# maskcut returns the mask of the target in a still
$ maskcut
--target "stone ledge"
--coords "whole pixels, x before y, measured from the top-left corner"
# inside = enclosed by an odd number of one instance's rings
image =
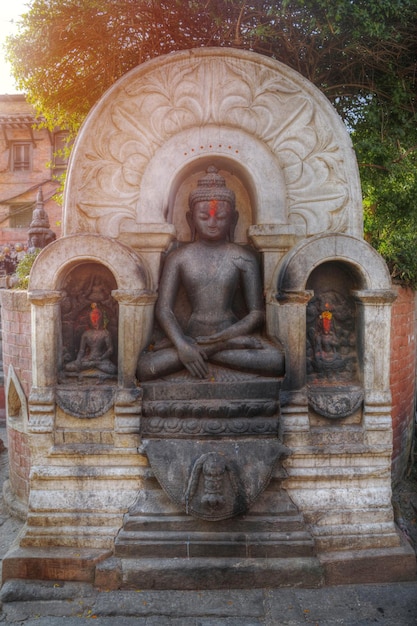
[[[407,544],[398,547],[340,552],[323,553],[318,557],[324,570],[325,580],[325,585],[363,584],[413,581],[417,580],[416,561],[416,556],[413,549]]]
[[[22,548],[18,547],[10,550],[3,559],[2,582],[12,579],[57,580],[88,582],[93,582],[96,564],[112,555],[110,550],[70,548],[61,547],[33,548]]]
[[[188,558],[165,559],[161,558],[119,559],[113,557],[97,565],[96,570],[95,586],[101,589],[176,589],[180,590],[205,589],[249,589],[265,587],[286,587],[290,586],[316,588],[324,584],[323,569],[317,558],[313,557],[273,559],[205,558]]]

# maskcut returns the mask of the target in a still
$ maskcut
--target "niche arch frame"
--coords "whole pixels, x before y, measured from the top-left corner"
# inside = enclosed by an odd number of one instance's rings
[[[96,263],[105,266],[114,277],[117,287],[110,295],[117,300],[119,307],[118,338],[118,370],[117,385],[121,388],[133,388],[135,384],[135,376],[137,360],[140,351],[148,342],[152,327],[153,309],[156,296],[153,292],[152,278],[146,262],[131,249],[119,242],[99,235],[86,233],[75,235],[59,239],[43,250],[36,259],[30,275],[28,294],[32,309],[33,377],[33,387],[37,389],[47,389],[55,386],[58,381],[58,373],[61,366],[61,317],[60,308],[63,295],[62,289],[66,277],[79,265],[87,263]],[[47,291],[42,287],[46,284],[50,286]]]
[[[328,233],[303,240],[285,255],[275,269],[269,289],[267,305],[267,317],[271,333],[283,342],[286,352],[287,373],[284,385],[289,391],[304,390],[306,385],[306,308],[314,293],[306,288],[307,282],[312,272],[323,263],[332,261],[340,263],[353,272],[358,282],[358,288],[351,291],[357,303],[362,375],[365,401],[389,405],[391,397],[390,390],[390,358],[391,306],[396,297],[391,285],[391,278],[385,262],[379,254],[365,241],[348,235]]]

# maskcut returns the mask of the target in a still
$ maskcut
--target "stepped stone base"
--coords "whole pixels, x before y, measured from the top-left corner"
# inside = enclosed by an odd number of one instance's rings
[[[271,486],[261,496],[248,514],[221,521],[213,522],[194,518],[180,511],[166,509],[164,514],[157,515],[157,504],[162,492],[157,489],[147,491],[146,498],[140,493],[137,501],[125,517],[123,527],[115,540],[115,556],[123,558],[188,558],[192,557],[272,558],[310,557],[314,555],[314,542],[301,514],[284,490],[273,491],[273,480]]]
[[[69,581],[90,582],[101,590],[132,589],[166,589],[189,590],[234,588],[289,587],[316,588],[329,585],[368,583],[402,582],[416,580],[415,556],[409,545],[398,548],[326,554],[317,557],[265,558],[236,558],[216,557],[194,558],[117,558],[104,551],[80,549],[52,548],[16,548],[11,550],[3,561],[3,580],[20,579],[25,586],[29,580]]]

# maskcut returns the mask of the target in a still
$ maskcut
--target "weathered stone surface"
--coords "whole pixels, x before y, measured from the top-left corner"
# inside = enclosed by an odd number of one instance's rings
[[[11,579],[58,580],[88,582],[93,582],[96,564],[110,555],[109,552],[91,549],[87,550],[72,548],[54,548],[48,547],[44,549],[26,548],[17,548],[8,553],[2,562],[4,582]]]
[[[364,396],[364,392],[362,388],[357,386],[315,386],[311,385],[308,390],[308,398],[311,408],[320,415],[333,419],[344,418],[350,416],[361,407]]]
[[[415,554],[412,547],[404,544],[396,549],[391,549],[382,547],[371,550],[351,551],[332,553],[325,553],[319,557],[324,570],[326,584],[331,585],[349,584],[353,579],[357,583],[387,583],[385,582],[416,580]]]
[[[323,572],[317,558],[266,559],[208,558],[180,559],[155,559],[125,559],[121,560],[122,568],[122,588],[127,589],[141,588],[146,589],[218,589],[257,588],[265,586],[272,586],[276,587],[292,585],[308,587],[317,587],[323,584]]]

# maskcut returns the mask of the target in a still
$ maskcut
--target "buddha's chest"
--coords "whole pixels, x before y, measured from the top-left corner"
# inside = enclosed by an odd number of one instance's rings
[[[184,286],[188,292],[195,293],[202,291],[208,291],[212,293],[214,299],[221,293],[223,296],[227,293],[234,293],[240,278],[240,274],[239,270],[230,258],[224,259],[207,256],[203,259],[195,261],[183,267],[181,274],[182,281]]]

